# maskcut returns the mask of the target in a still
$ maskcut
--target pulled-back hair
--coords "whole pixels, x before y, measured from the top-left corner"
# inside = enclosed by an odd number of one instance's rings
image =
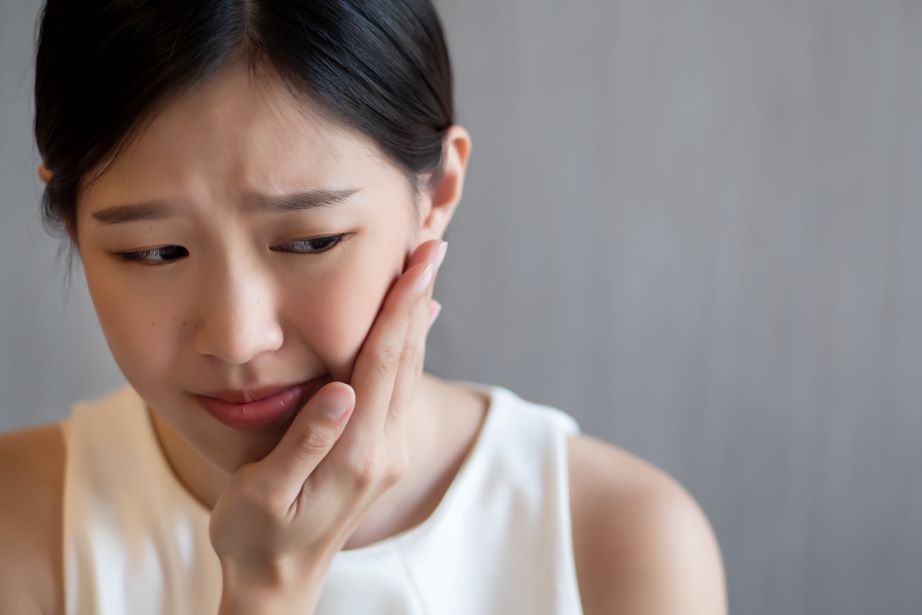
[[[442,139],[454,120],[452,72],[442,26],[429,0],[48,0],[41,14],[35,76],[35,138],[45,166],[54,174],[42,197],[43,223],[51,233],[76,235],[76,200],[78,191],[103,173],[147,120],[172,99],[205,80],[230,61],[243,58],[254,75],[264,65],[296,96],[301,96],[337,120],[359,129],[405,172],[414,189],[420,190],[419,177],[430,172],[437,181],[442,161]]]

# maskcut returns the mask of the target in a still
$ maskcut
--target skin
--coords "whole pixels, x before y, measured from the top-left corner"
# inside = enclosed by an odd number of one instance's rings
[[[229,64],[208,83],[172,102],[144,128],[104,175],[79,193],[77,227],[72,233],[104,335],[122,373],[145,400],[166,457],[180,482],[207,507],[212,509],[237,467],[262,458],[278,444],[284,429],[245,434],[225,426],[204,413],[189,394],[256,384],[296,383],[318,375],[348,383],[357,355],[387,294],[418,245],[442,237],[461,196],[471,139],[461,126],[453,126],[446,137],[446,170],[439,184],[419,196],[412,192],[401,169],[389,162],[366,136],[327,117],[303,100],[294,100],[272,79],[255,81],[241,65]],[[618,448],[588,436],[576,436],[568,444],[574,546],[584,613],[719,614],[727,612],[720,550],[704,514],[688,493],[665,473]],[[25,494],[0,520],[0,538],[18,554],[16,559],[0,557],[0,611],[62,613],[59,531],[60,491],[64,459],[62,435],[56,424],[0,436],[0,489]],[[478,435],[487,401],[475,392],[423,373],[404,425],[409,464],[403,477],[369,508],[344,547],[361,547],[419,524],[433,511]],[[256,193],[277,194],[320,188],[360,190],[337,207],[282,213],[244,211],[243,204]],[[111,204],[171,199],[178,214],[174,218],[104,226],[92,216]],[[184,246],[190,255],[169,265],[147,266],[118,260],[114,253],[170,245]],[[343,243],[317,256],[268,250],[297,239],[322,237],[349,232]]]
[[[211,509],[234,471],[245,463],[260,460],[279,443],[284,427],[254,435],[227,427],[206,414],[190,395],[251,384],[297,383],[319,376],[348,383],[356,357],[388,290],[418,244],[442,236],[455,203],[425,201],[417,219],[404,173],[384,159],[364,135],[322,119],[273,83],[254,82],[241,65],[232,64],[195,95],[179,100],[158,117],[103,177],[82,193],[79,201],[77,241],[90,293],[109,347],[126,378],[148,403],[157,433],[176,475],[205,506]],[[282,194],[319,188],[360,190],[346,202],[320,210],[279,213],[241,212],[242,206],[253,193]],[[116,225],[102,225],[92,215],[111,204],[159,199],[182,201],[175,219]],[[432,413],[419,410],[433,407],[434,382],[421,386],[408,436],[412,450],[431,455],[426,435],[434,430]],[[174,244],[185,247],[190,257],[169,265],[146,266],[117,260],[113,253]],[[338,246],[317,255],[272,252],[267,249],[304,238],[329,236],[350,233]],[[456,127],[450,165],[461,169],[470,138]],[[443,188],[460,198],[460,171]]]

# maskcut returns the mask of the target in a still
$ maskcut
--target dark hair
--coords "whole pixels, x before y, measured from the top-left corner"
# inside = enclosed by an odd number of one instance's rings
[[[266,65],[293,94],[306,97],[321,110],[368,135],[389,158],[405,171],[413,189],[420,190],[419,176],[430,172],[435,182],[442,164],[442,139],[453,122],[453,88],[450,61],[441,23],[430,0],[59,0],[48,0],[41,14],[35,74],[35,138],[45,166],[54,173],[42,197],[43,222],[50,233],[75,232],[77,191],[102,174],[141,126],[172,98],[207,79],[230,60],[245,59],[252,74]],[[86,173],[99,166],[101,171],[86,181]]]

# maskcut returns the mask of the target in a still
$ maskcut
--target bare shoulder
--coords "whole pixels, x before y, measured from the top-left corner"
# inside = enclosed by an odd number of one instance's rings
[[[683,613],[690,615],[724,615],[727,611],[723,564],[715,535],[706,516],[692,496],[673,478],[655,466],[617,447],[590,436],[576,435],[569,439],[568,456],[574,549],[581,596],[585,615],[597,615],[619,612],[646,615]]]
[[[56,614],[63,612],[61,559],[62,519],[62,497],[65,445],[60,422],[0,434],[0,493],[4,493],[4,504],[0,518],[0,599],[0,612]]]

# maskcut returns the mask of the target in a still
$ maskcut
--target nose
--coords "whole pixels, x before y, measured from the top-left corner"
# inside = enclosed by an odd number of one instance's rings
[[[228,364],[243,365],[263,353],[279,349],[283,341],[283,331],[277,315],[275,291],[270,279],[263,273],[251,267],[228,265],[220,276],[212,271],[198,288],[199,318],[194,330],[194,344],[196,352],[202,355],[213,356]]]

